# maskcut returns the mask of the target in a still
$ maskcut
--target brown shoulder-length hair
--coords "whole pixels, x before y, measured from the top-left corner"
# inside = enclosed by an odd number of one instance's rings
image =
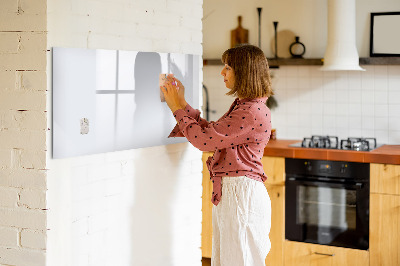
[[[252,99],[262,97],[268,97],[274,94],[271,87],[271,80],[269,70],[268,62],[262,50],[256,46],[245,44],[247,45],[242,45],[226,50],[222,55],[222,63],[226,64],[234,70],[235,80],[234,88],[229,91],[226,95],[232,95],[241,98],[250,98]]]

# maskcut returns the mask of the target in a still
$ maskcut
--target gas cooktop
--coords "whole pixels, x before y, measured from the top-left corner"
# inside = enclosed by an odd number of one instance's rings
[[[339,143],[339,138],[336,136],[322,136],[314,135],[311,137],[305,137],[302,142],[295,143],[288,146],[294,147],[311,148],[338,149],[341,150],[369,151],[375,149],[383,145],[377,145],[376,138],[350,137],[346,139],[342,139]]]

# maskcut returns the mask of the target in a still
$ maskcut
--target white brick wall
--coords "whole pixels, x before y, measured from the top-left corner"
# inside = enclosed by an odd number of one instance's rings
[[[25,229],[21,231],[21,246],[28,248],[37,249],[42,249],[42,250],[46,249],[46,237],[45,232],[35,230],[31,230]]]
[[[5,0],[0,2],[0,132],[0,265],[45,265],[46,231],[47,227],[46,196],[46,133],[47,129],[46,106],[46,68],[47,60],[46,50],[47,46],[46,21],[46,9],[47,1],[23,1]]]
[[[1,229],[0,227],[0,247],[12,247],[17,248],[19,244],[19,230],[15,228],[6,228],[2,227]]]
[[[197,150],[187,143],[92,155],[60,160],[53,160],[49,152],[47,161],[48,179],[47,207],[49,211],[48,219],[47,264],[60,266],[81,265],[128,265],[201,265],[201,187],[202,175],[201,152]],[[48,5],[48,49],[54,46],[166,52],[202,54],[202,0],[106,0],[102,1],[86,0],[49,0]],[[48,106],[51,106],[51,77],[49,73],[48,80],[49,88]],[[51,130],[48,134],[48,146],[51,151]],[[52,64],[49,59],[48,74]],[[48,126],[51,129],[50,116]]]
[[[50,93],[46,98],[47,89],[51,84],[51,71],[46,53],[53,46],[100,48],[201,54],[202,0],[185,1],[181,0],[137,1],[130,0],[110,1],[25,1],[3,0],[0,5],[0,169],[0,265],[45,265],[47,259],[47,265],[193,265],[200,264],[201,178],[201,153],[187,144],[174,145],[55,161],[50,159],[51,143],[51,132],[47,132],[51,127]],[[149,222],[153,224],[155,229],[148,227]],[[157,168],[153,165],[156,158]]]

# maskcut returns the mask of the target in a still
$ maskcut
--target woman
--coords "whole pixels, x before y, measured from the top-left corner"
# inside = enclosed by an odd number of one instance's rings
[[[222,61],[225,65],[221,72],[226,86],[229,90],[228,95],[232,95],[237,97],[228,111],[217,122],[209,122],[200,117],[200,111],[192,108],[184,99],[184,89],[180,81],[171,78],[162,89],[167,103],[178,123],[169,137],[185,136],[191,144],[202,151],[214,151],[214,155],[208,158],[207,164],[213,184],[213,192],[211,201],[214,203],[212,216],[213,224],[213,238],[212,265],[232,266],[237,265],[265,265],[265,259],[270,249],[269,235],[271,220],[271,205],[269,196],[263,183],[266,179],[261,162],[264,149],[269,140],[271,127],[270,111],[266,105],[266,100],[272,93],[268,64],[265,56],[259,48],[251,45],[244,45],[226,50],[222,56]]]

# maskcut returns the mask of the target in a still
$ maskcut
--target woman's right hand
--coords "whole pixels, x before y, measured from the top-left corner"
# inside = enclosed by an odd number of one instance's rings
[[[181,81],[174,77],[167,77],[171,79],[171,81],[175,81],[177,85],[178,88],[179,86],[178,94],[180,105],[184,108],[186,107],[187,103],[185,99],[185,89]]]

